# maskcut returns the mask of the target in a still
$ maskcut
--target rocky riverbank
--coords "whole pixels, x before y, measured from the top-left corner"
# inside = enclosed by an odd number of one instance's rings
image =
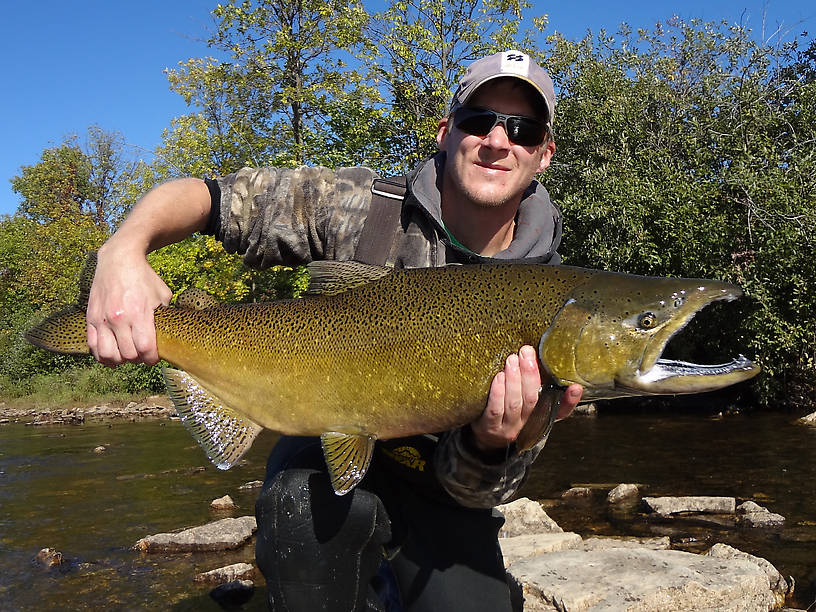
[[[561,610],[637,610],[641,612],[672,610],[783,610],[794,589],[793,581],[782,576],[770,562],[723,543],[716,543],[700,554],[674,549],[671,537],[603,537],[566,532],[549,516],[540,503],[523,498],[499,507],[507,519],[499,537],[516,612]],[[256,528],[254,516],[222,517],[233,510],[224,497],[212,504],[213,522],[169,533],[147,535],[132,545],[133,553],[167,559],[167,555],[211,554],[210,570],[196,572],[191,566],[189,580],[202,586],[224,607],[241,606],[254,597],[255,584],[264,580],[250,562],[219,564],[223,552],[252,547]],[[752,502],[737,503],[733,497],[680,497],[640,498],[636,487],[622,485],[608,496],[609,504],[637,504],[641,511],[664,520],[684,520],[693,517],[730,517],[745,528],[759,523],[739,521],[750,513],[774,514]],[[42,549],[36,560],[39,565],[58,566],[66,561],[64,555],[52,549]],[[240,488],[255,488],[261,483],[251,482]],[[576,492],[567,492],[563,499],[573,497]],[[630,493],[621,497],[620,489]]]
[[[53,409],[34,406],[12,406],[0,402],[0,424],[9,423],[22,423],[32,426],[73,424],[79,424],[94,420],[105,420],[134,421],[148,419],[164,419],[176,416],[176,411],[167,395],[155,395],[139,401],[103,403],[97,405],[79,406]]]

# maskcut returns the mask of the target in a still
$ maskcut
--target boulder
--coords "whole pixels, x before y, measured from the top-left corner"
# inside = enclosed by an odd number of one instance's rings
[[[643,502],[654,512],[666,516],[685,512],[694,513],[734,514],[736,507],[736,500],[732,497],[702,496],[686,496],[684,497],[644,497]]]
[[[526,498],[521,498],[510,503],[497,506],[497,509],[505,516],[505,523],[499,533],[499,538],[504,538],[522,535],[545,533],[559,533],[563,531],[547,514],[539,503]]]
[[[256,529],[256,520],[254,516],[245,516],[238,518],[226,518],[200,526],[173,533],[164,533],[148,536],[136,542],[133,548],[147,553],[158,552],[189,552],[227,550],[240,547],[251,538]]]
[[[575,550],[563,551],[519,561],[510,566],[508,573],[523,595],[525,612],[567,610],[574,612],[588,610],[604,610],[650,612],[689,610],[771,610],[778,600],[771,589],[765,571],[747,559],[722,559],[673,550],[651,550],[636,548],[613,548],[588,552]]]
[[[210,505],[211,509],[215,511],[228,511],[234,509],[235,505],[232,499],[229,495],[225,495],[221,497],[213,500]]]
[[[748,527],[767,528],[780,527],[785,524],[785,518],[781,515],[771,512],[766,508],[757,504],[752,501],[747,501],[737,507],[737,511],[741,514],[740,519],[741,524]]]
[[[610,491],[607,496],[607,501],[610,503],[619,503],[625,501],[631,501],[639,496],[639,488],[634,484],[620,484]]]

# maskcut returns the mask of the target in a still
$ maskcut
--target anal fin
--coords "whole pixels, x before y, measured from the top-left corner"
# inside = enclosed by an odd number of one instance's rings
[[[335,432],[326,432],[321,435],[321,441],[333,489],[337,495],[344,495],[351,491],[364,477],[372,458],[376,437],[364,434],[347,434]]]
[[[195,439],[202,447],[210,460],[220,469],[225,470],[235,465],[249,449],[262,427],[227,406],[218,398],[202,387],[195,378],[183,371],[164,367],[163,372],[169,396],[174,404],[182,422]]]

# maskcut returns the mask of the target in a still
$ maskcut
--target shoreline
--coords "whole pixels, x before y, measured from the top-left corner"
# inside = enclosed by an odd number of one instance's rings
[[[0,424],[23,424],[32,426],[74,424],[81,424],[86,421],[121,421],[130,422],[149,419],[168,419],[176,416],[176,411],[169,397],[165,395],[153,395],[137,401],[115,401],[83,404],[69,407],[38,407],[34,405],[10,405],[0,402]]]

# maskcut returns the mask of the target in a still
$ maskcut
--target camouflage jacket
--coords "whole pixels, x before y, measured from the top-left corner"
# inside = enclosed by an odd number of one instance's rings
[[[245,168],[235,173],[207,182],[213,197],[213,205],[207,231],[223,242],[227,251],[241,253],[248,265],[261,268],[276,265],[301,265],[317,259],[346,260],[353,258],[372,199],[371,187],[376,175],[371,169],[359,167],[332,170],[320,167],[302,167],[295,169],[271,168],[255,169]],[[518,259],[558,263],[560,258],[556,251],[560,240],[561,212],[551,202],[545,189],[535,180],[526,191],[517,218],[514,238],[509,247],[492,258],[483,257],[453,245],[442,223],[439,183],[445,155],[439,154],[424,162],[408,176],[408,190],[402,206],[401,223],[396,228],[387,262],[390,266],[410,268]],[[481,455],[469,440],[469,427],[439,434],[432,461],[438,482],[455,501],[468,507],[490,507],[508,499],[520,485],[545,441],[529,451],[518,453],[511,450],[492,457]]]

